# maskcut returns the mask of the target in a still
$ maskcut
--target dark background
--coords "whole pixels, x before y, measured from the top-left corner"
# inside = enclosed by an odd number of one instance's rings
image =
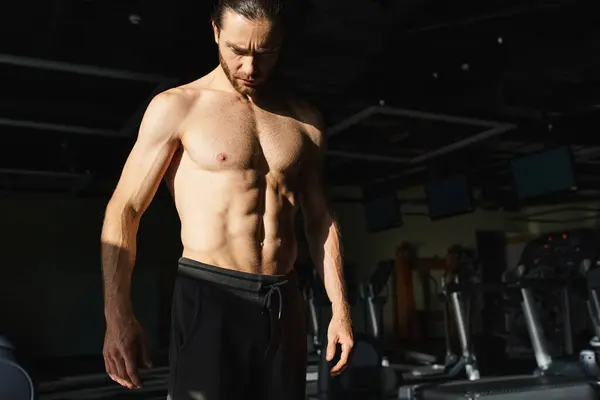
[[[371,117],[331,138],[327,172],[332,185],[367,185],[375,179],[389,180],[399,189],[424,182],[441,169],[469,170],[474,185],[484,188],[486,207],[514,206],[505,161],[517,154],[535,151],[546,145],[568,142],[574,146],[582,191],[571,197],[596,197],[597,149],[599,78],[599,34],[591,1],[459,1],[446,4],[429,0],[407,1],[326,1],[294,2],[299,17],[282,60],[281,70],[290,85],[320,108],[330,127],[383,99],[388,106],[430,113],[421,117]],[[0,113],[3,138],[0,181],[6,188],[31,188],[63,192],[65,185],[83,194],[110,193],[135,136],[140,114],[154,93],[197,78],[216,66],[216,49],[209,21],[212,2],[177,0],[168,2],[140,1],[57,0],[44,2],[26,0],[6,6],[2,13],[0,57]],[[482,127],[439,121],[429,114],[444,114],[516,124],[516,128],[498,136],[431,157],[431,152],[483,132]],[[424,160],[408,169],[406,159],[418,156]],[[51,179],[39,171],[61,172]],[[22,169],[38,171],[26,176]]]
[[[295,4],[299,18],[281,60],[281,73],[290,85],[322,110],[330,134],[326,173],[342,229],[346,260],[356,266],[358,278],[366,277],[379,260],[392,257],[401,240],[417,241],[423,255],[441,255],[453,243],[474,244],[476,229],[535,234],[551,227],[535,225],[520,215],[539,206],[599,201],[600,155],[600,32],[590,1],[520,1],[502,0],[441,2],[429,0],[391,1],[347,0],[318,0]],[[0,328],[37,358],[100,355],[104,330],[101,291],[99,240],[104,209],[137,133],[140,118],[148,102],[157,92],[198,78],[216,66],[216,50],[209,21],[212,2],[181,0],[163,1],[23,0],[5,5],[0,13],[0,224],[3,278],[0,282]],[[164,343],[172,272],[180,252],[178,219],[168,196],[162,187],[140,228],[140,251],[134,279],[134,303],[155,348]],[[570,145],[577,177],[578,191],[519,202],[509,168],[510,159],[562,144]],[[474,213],[432,223],[422,208],[426,203],[423,185],[456,173],[465,173],[474,190]],[[399,192],[404,215],[403,227],[377,234],[368,234],[362,202],[362,188],[367,194],[376,186]],[[371,106],[397,115],[372,115],[345,126],[344,122]],[[501,127],[496,134],[480,135],[493,127]]]

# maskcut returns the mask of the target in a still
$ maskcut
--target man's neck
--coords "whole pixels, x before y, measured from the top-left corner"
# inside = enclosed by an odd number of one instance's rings
[[[229,79],[225,73],[221,65],[219,65],[211,72],[212,78],[212,85],[213,89],[233,93],[237,93],[237,90],[233,86]]]

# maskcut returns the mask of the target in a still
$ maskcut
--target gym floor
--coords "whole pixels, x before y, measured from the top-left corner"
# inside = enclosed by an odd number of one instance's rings
[[[39,400],[95,400],[140,399],[149,400],[158,399],[165,400],[168,370],[167,366],[167,357],[163,355],[154,359],[156,367],[151,371],[144,372],[143,378],[146,386],[142,389],[133,391],[122,388],[107,377],[104,371],[103,360],[97,357],[81,357],[37,359],[26,364],[40,387],[40,395]],[[508,364],[488,366],[484,375],[512,373],[526,373],[534,368],[534,363],[520,361]],[[315,398],[317,391],[316,382],[307,382],[307,399]],[[432,342],[428,348],[442,348],[442,343]],[[484,346],[484,343],[479,343],[477,347]]]
[[[168,367],[163,366],[168,364],[166,357],[162,356],[155,360],[156,367],[152,370],[144,373],[143,380],[145,384],[144,388],[133,391],[125,389],[110,380],[104,372],[103,361],[97,357],[77,357],[58,359],[54,358],[38,359],[31,362],[29,368],[33,373],[39,387],[40,393],[39,400],[119,400],[123,399],[166,400]],[[317,395],[316,382],[307,382],[307,400]]]

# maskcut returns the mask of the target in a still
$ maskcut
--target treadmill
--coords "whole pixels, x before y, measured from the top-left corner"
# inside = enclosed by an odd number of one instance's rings
[[[443,300],[445,340],[446,352],[444,365],[432,364],[421,366],[407,366],[399,364],[393,364],[389,367],[401,372],[402,384],[428,382],[441,382],[466,376],[470,380],[476,380],[480,378],[477,360],[471,340],[470,330],[471,324],[470,312],[472,297],[477,285],[473,282],[471,273],[464,273],[465,268],[459,267],[442,277],[440,296]],[[450,329],[450,314],[454,316],[460,348],[458,357],[452,349],[452,341]]]
[[[472,263],[462,261],[444,276],[441,285],[441,292],[439,296],[443,303],[444,319],[445,355],[443,363],[436,363],[438,357],[405,349],[402,353],[406,362],[400,363],[396,362],[390,363],[384,352],[382,355],[382,365],[394,370],[402,382],[412,382],[432,380],[445,380],[460,377],[464,370],[471,379],[478,379],[479,375],[469,333],[470,323],[469,315],[472,283],[474,272]],[[386,300],[386,295],[381,295],[385,288],[394,268],[393,262],[381,262],[368,281],[360,284],[359,289],[360,298],[365,303],[365,324],[367,332],[380,344],[383,351],[383,316],[382,310]],[[450,329],[450,317],[452,313],[456,319],[455,324],[459,328],[457,334],[461,346],[459,356],[453,351]]]
[[[579,259],[577,265],[588,280],[588,310],[597,336],[590,343],[593,350],[583,350],[577,363],[566,364],[553,360],[548,348],[535,305],[532,290],[534,281],[522,278],[508,288],[518,290],[521,298],[521,305],[536,361],[537,369],[533,375],[525,375],[485,378],[474,381],[460,381],[450,382],[439,385],[416,385],[399,389],[398,398],[416,400],[456,400],[461,399],[502,400],[560,400],[567,399],[590,400],[598,398],[598,381],[600,373],[597,362],[597,356],[600,352],[600,299],[600,269],[591,269],[593,259]],[[521,264],[517,269],[517,276],[525,274],[525,267]]]

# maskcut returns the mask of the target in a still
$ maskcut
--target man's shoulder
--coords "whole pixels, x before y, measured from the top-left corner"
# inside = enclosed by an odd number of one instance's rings
[[[177,116],[181,117],[186,114],[192,101],[188,95],[178,88],[171,88],[154,96],[148,107],[147,114],[161,118],[168,116],[172,117]]]
[[[325,126],[322,115],[317,107],[316,107],[307,100],[298,96],[289,96],[289,103],[293,109],[297,119],[306,126],[307,132],[313,140],[320,142]]]
[[[160,113],[173,113],[182,117],[195,105],[201,102],[210,101],[213,91],[208,87],[197,83],[199,82],[193,82],[168,89],[156,95],[151,102],[150,107]]]
[[[197,101],[200,96],[201,91],[187,84],[171,88],[158,94],[154,99],[173,107],[185,107]]]
[[[141,131],[145,132],[150,132],[152,136],[174,135],[178,132],[180,124],[185,120],[192,105],[194,104],[195,98],[194,94],[183,86],[169,89],[155,95],[148,105],[143,119]],[[147,137],[148,133],[143,134]]]

